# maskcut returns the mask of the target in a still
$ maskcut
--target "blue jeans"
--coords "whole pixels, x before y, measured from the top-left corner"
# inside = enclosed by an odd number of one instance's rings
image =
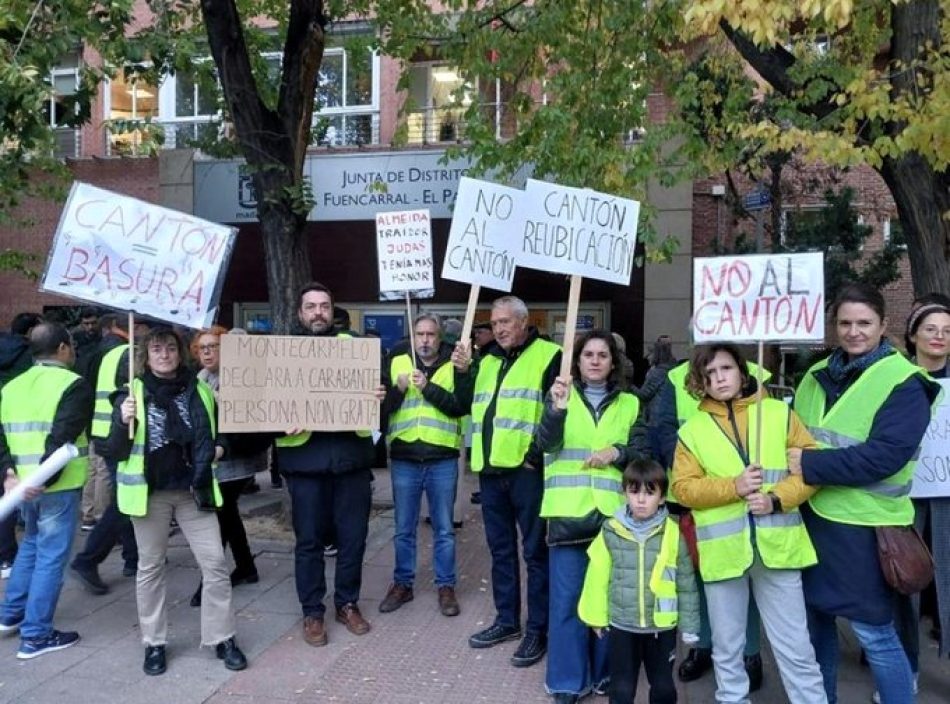
[[[79,520],[81,489],[45,493],[33,500],[23,503],[20,509],[24,519],[25,531],[7,587],[1,617],[7,624],[23,620],[19,633],[23,639],[44,638],[52,632],[54,614],[64,579],[64,570],[69,556]]]
[[[874,625],[851,620],[850,623],[860,645],[864,650],[883,704],[913,704],[915,697],[913,693],[913,677],[910,666],[892,622],[884,625]],[[836,686],[837,682],[838,638],[835,616],[808,608],[808,624],[811,638],[822,675],[829,704],[837,704]]]
[[[548,623],[548,554],[545,538],[544,520],[539,516],[543,489],[543,472],[521,468],[495,473],[479,473],[481,504],[487,543],[492,557],[492,586],[494,603],[497,613],[496,624],[509,627],[521,627],[521,590],[518,551],[518,531],[521,533],[522,551],[527,573],[527,616],[526,631],[545,635]]]
[[[577,616],[577,606],[581,593],[589,560],[586,545],[549,547],[550,600],[549,605],[548,649],[545,682],[545,688],[549,694],[563,693],[584,696],[596,685],[602,685],[608,678],[608,637],[599,638]]]
[[[436,587],[456,586],[456,550],[453,513],[458,473],[458,459],[453,457],[424,462],[392,459],[391,473],[395,511],[395,531],[394,540],[395,564],[393,581],[399,585],[410,586],[414,584],[417,550],[417,528],[419,519],[421,496],[425,493],[433,531],[433,567]]]

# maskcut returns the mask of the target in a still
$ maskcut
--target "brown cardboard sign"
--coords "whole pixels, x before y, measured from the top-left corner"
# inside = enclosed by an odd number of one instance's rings
[[[360,430],[377,430],[380,423],[380,403],[374,394],[380,383],[380,341],[375,338],[222,335],[221,342],[219,405],[219,431],[225,432],[286,431],[291,429],[329,431]]]

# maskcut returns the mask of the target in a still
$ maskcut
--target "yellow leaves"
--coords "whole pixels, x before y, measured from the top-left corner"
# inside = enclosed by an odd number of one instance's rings
[[[696,0],[690,4],[684,18],[687,28],[687,38],[710,35],[716,32],[720,21],[724,20],[732,26],[748,35],[759,45],[770,45],[787,40],[790,27],[798,20],[813,20],[821,17],[824,22],[840,29],[850,24],[854,8],[852,0]]]

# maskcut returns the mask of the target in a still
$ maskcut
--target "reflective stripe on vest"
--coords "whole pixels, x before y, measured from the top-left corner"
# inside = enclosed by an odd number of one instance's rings
[[[147,479],[145,475],[146,435],[146,403],[144,397],[144,385],[140,379],[134,379],[131,392],[134,396],[136,404],[135,433],[129,457],[119,463],[116,479],[117,489],[117,505],[120,512],[130,516],[143,516],[147,513],[148,495]],[[208,417],[212,438],[216,437],[216,421],[214,413],[214,396],[212,390],[205,382],[197,380],[197,392]],[[213,478],[212,483],[215,506],[220,508],[222,500],[217,480]]]
[[[678,618],[678,603],[676,583],[680,531],[678,524],[671,519],[667,518],[659,554],[651,574],[649,585],[655,596],[654,605],[654,622],[657,627],[666,628],[671,628],[676,625]]]
[[[457,449],[461,446],[461,426],[459,418],[453,418],[443,413],[430,403],[411,382],[407,388],[402,404],[390,417],[387,439],[390,443],[396,439],[409,443],[420,441],[428,444]],[[450,393],[454,391],[454,366],[449,362],[444,362],[434,373],[428,383],[438,386]],[[412,358],[404,353],[393,358],[390,367],[390,377],[394,385],[400,374],[411,375],[413,370]]]
[[[826,395],[814,374],[827,367],[827,359],[816,364],[807,372],[796,393],[794,407],[821,447],[848,448],[867,442],[876,414],[895,388],[916,374],[923,376],[923,371],[896,352],[869,366],[826,413]],[[817,514],[831,521],[856,525],[911,525],[914,519],[914,508],[909,496],[914,472],[916,456],[892,475],[880,481],[864,486],[824,485],[808,502]]]
[[[112,349],[103,356],[97,375],[94,412],[90,433],[91,437],[103,439],[108,437],[112,419],[112,407],[109,401],[110,396],[117,389],[115,379],[122,356],[129,348],[129,344],[123,344]]]
[[[544,488],[540,516],[547,518],[553,517],[576,518],[583,517],[595,509],[609,517],[624,503],[621,470],[612,466],[604,468],[588,468],[583,466],[593,452],[609,447],[628,444],[630,430],[639,415],[639,400],[631,394],[623,392],[613,398],[597,422],[583,399],[581,390],[574,386],[569,397],[563,433],[563,446],[558,452],[545,455]]]
[[[15,464],[18,477],[25,479],[38,470],[46,451],[46,443],[61,400],[66,391],[81,377],[77,374],[59,366],[36,364],[7,383],[0,393],[0,419],[8,448]],[[46,491],[52,492],[76,489],[84,485],[88,469],[88,445],[86,436],[83,432],[74,442],[80,454],[66,464],[56,482],[47,487]]]
[[[673,386],[675,394],[677,422],[680,427],[690,418],[698,412],[702,398],[695,398],[686,388],[686,382],[689,370],[689,362],[685,361],[671,369],[667,374],[668,378]],[[758,365],[747,360],[747,372],[752,377],[757,379]],[[767,369],[763,371],[763,382],[768,382],[773,374]]]
[[[499,389],[498,378],[501,371],[502,359],[491,354],[481,360],[475,383],[472,408],[472,446],[471,465],[473,471],[478,472],[487,464],[495,468],[517,468],[522,465],[543,410],[541,384],[544,372],[560,348],[551,342],[536,337],[519,355],[501,381]],[[485,459],[483,425],[487,410],[497,391],[492,426],[490,456]]]
[[[747,513],[745,500],[738,500],[726,505],[709,509],[694,509],[701,575],[705,581],[718,581],[741,576],[752,563],[754,554],[749,519],[756,521],[756,547],[765,566],[774,569],[799,569],[817,563],[816,554],[797,509],[765,516],[753,516]],[[735,478],[743,472],[745,464],[738,450],[710,413],[700,412],[693,416],[679,431],[679,438],[696,459],[709,477]],[[765,398],[762,402],[763,431],[761,460],[764,467],[762,493],[768,493],[776,482],[788,476],[786,455],[789,408],[783,401]],[[751,406],[748,411],[748,438],[744,440],[750,456],[756,456],[756,411]]]

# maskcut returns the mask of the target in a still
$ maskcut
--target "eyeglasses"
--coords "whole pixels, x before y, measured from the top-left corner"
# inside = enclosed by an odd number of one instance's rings
[[[213,344],[200,345],[197,349],[201,352],[211,352],[218,349],[220,345],[218,342]]]
[[[927,337],[936,337],[941,336],[945,338],[950,338],[950,327],[939,328],[937,325],[926,325],[920,327],[917,334],[922,334]]]

